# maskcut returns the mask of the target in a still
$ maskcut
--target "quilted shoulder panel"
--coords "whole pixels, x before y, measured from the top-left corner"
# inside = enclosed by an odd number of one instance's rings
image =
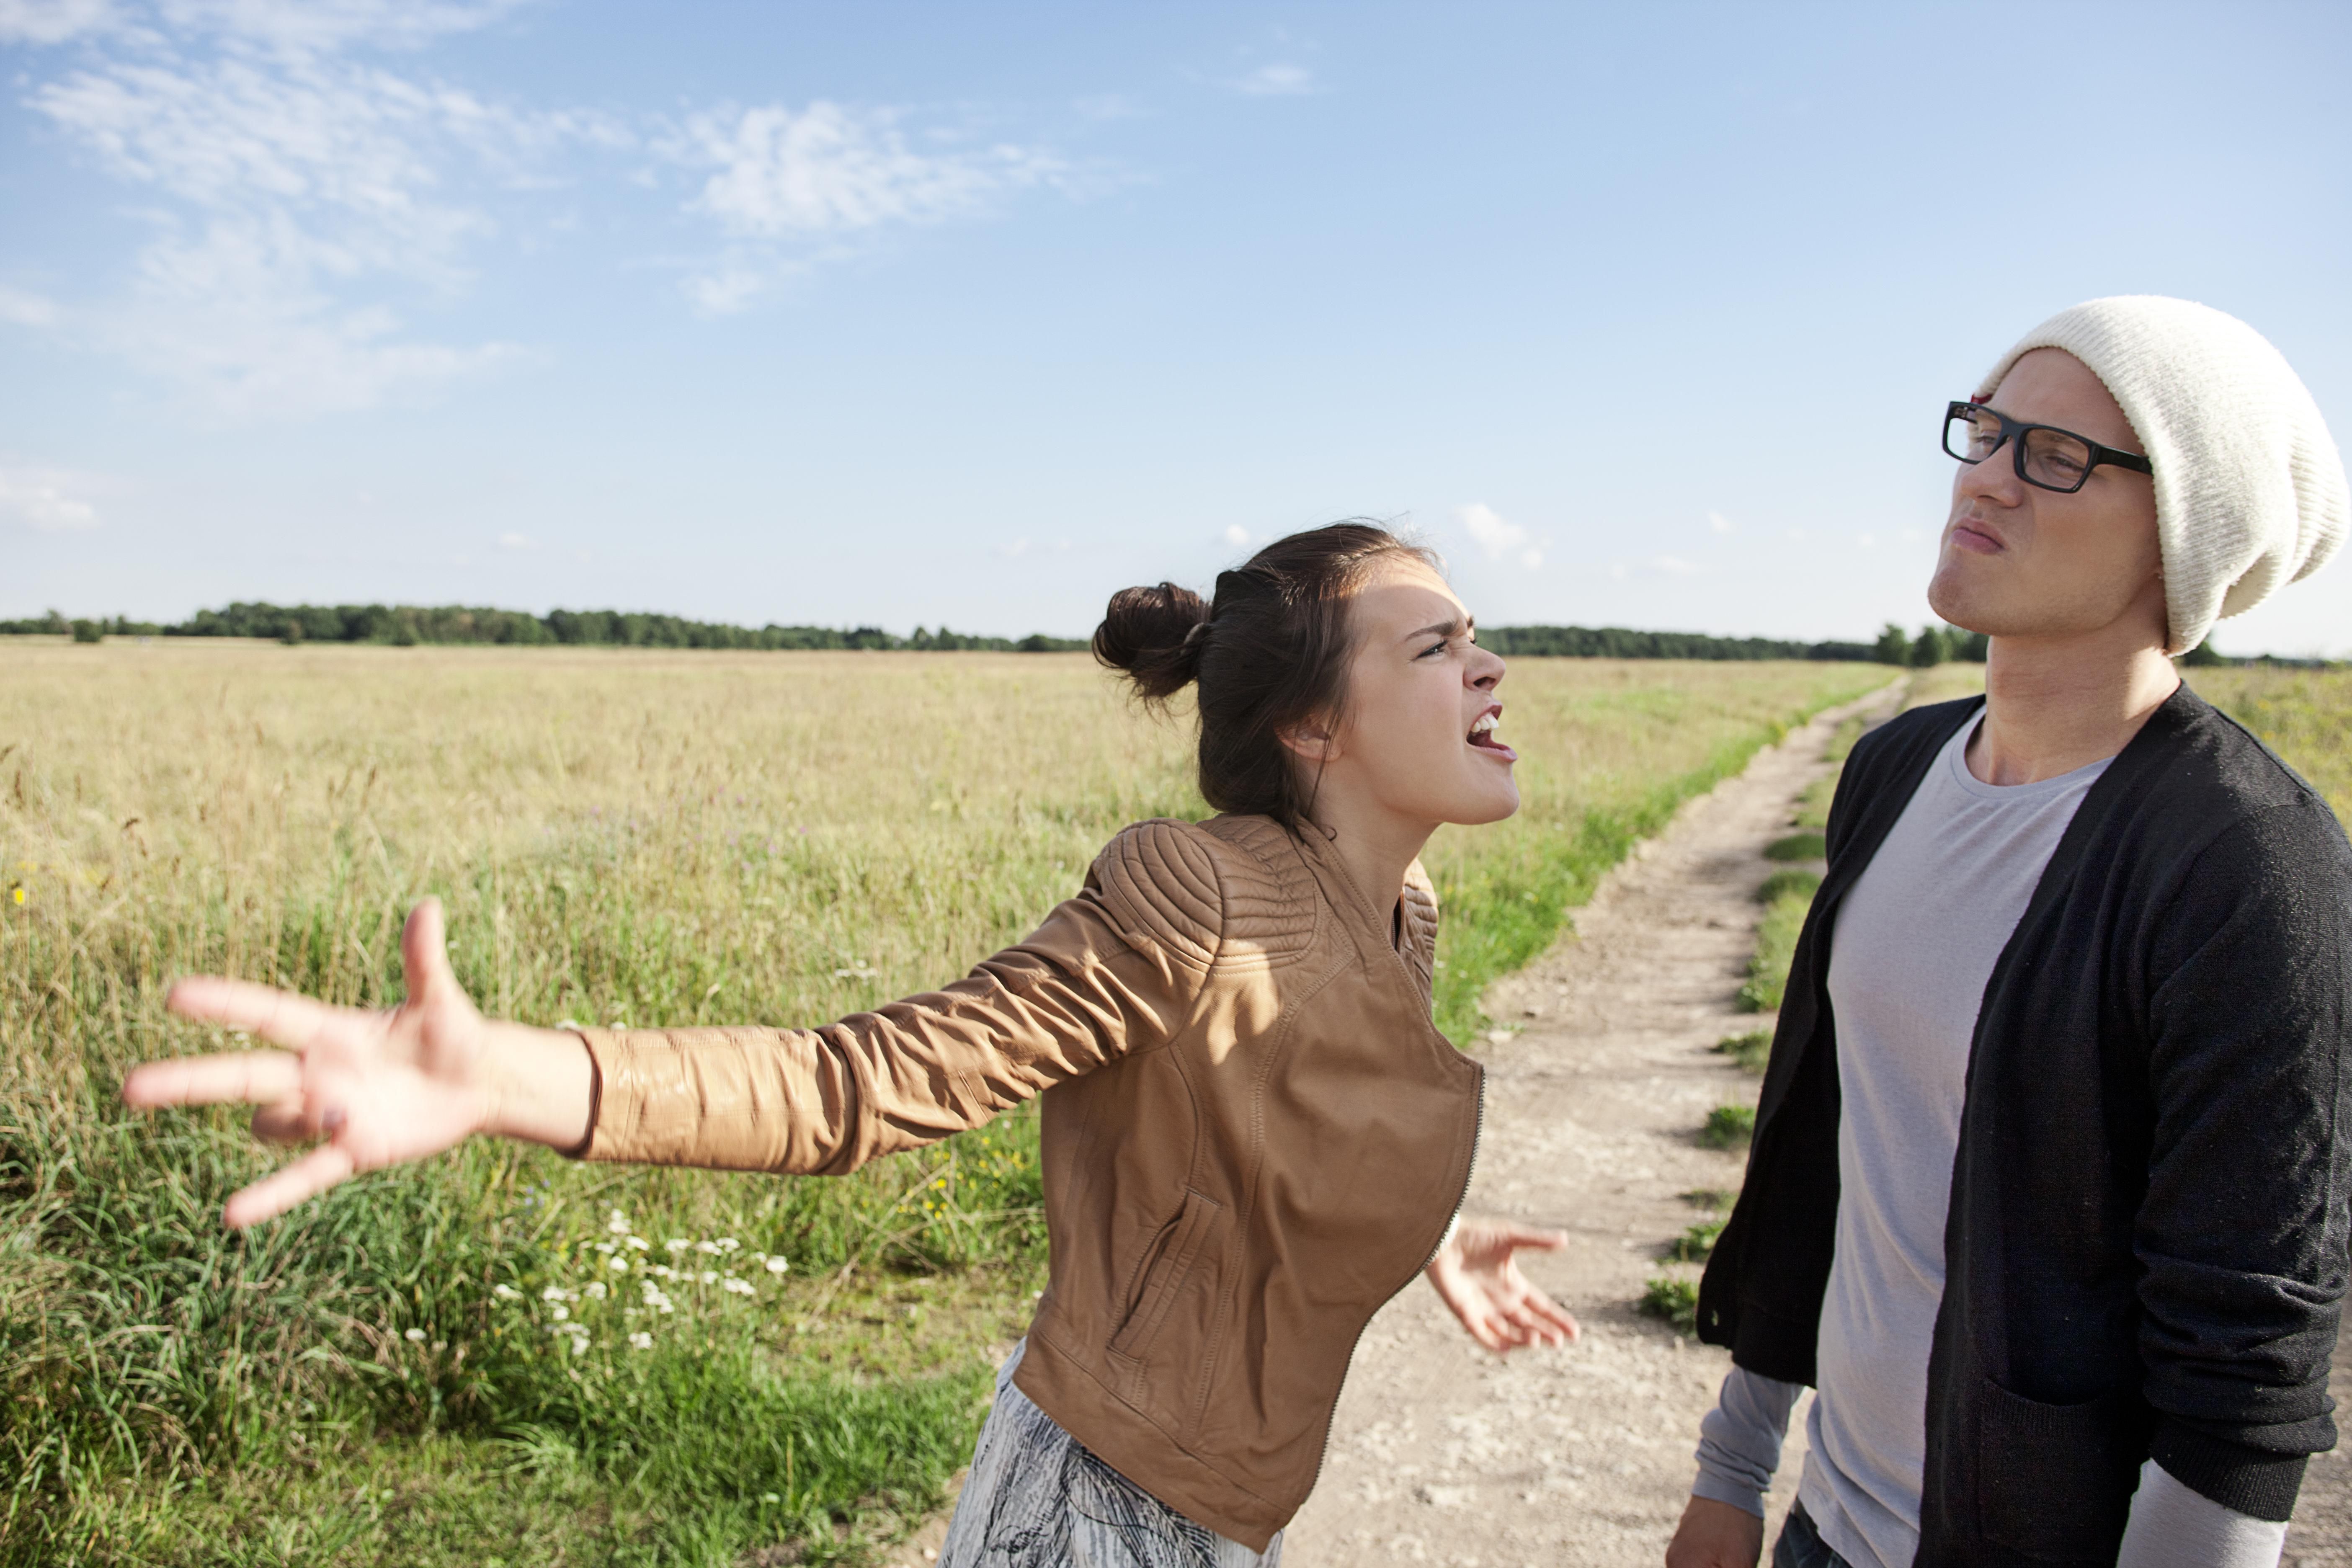
[[[1402,894],[1406,957],[1426,981],[1433,973],[1434,947],[1441,914],[1435,890],[1422,863],[1416,858],[1408,868]]]
[[[1199,828],[1217,847],[1225,891],[1225,953],[1232,958],[1252,958],[1276,965],[1303,956],[1314,942],[1321,900],[1318,884],[1296,843],[1280,825],[1263,816],[1216,816]]]
[[[1091,877],[1102,903],[1131,935],[1158,946],[1175,957],[1203,968],[1214,960],[1225,921],[1224,898],[1212,842],[1195,825],[1168,819],[1153,819],[1124,828],[1097,858]]]

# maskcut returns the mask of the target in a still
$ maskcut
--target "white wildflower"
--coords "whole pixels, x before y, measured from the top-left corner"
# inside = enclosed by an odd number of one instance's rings
[[[705,1270],[698,1277],[699,1282],[706,1285],[714,1283],[719,1279],[716,1271]]]
[[[650,1244],[644,1237],[630,1235],[625,1238],[625,1245],[633,1250],[645,1251],[649,1249]]]
[[[585,1287],[585,1294],[592,1300],[604,1300],[607,1294],[607,1288],[603,1281],[593,1281]]]
[[[665,1279],[677,1279],[677,1271],[667,1265],[656,1264],[649,1267],[647,1272],[655,1276]]]
[[[748,1296],[755,1294],[755,1288],[750,1281],[730,1276],[723,1283],[722,1288],[729,1292]]]
[[[599,1242],[594,1245],[594,1250],[601,1254],[611,1255],[616,1251],[616,1244],[610,1242]]]
[[[590,1347],[590,1340],[584,1333],[573,1338],[572,1344],[572,1352],[576,1356],[584,1355]]]
[[[515,1300],[522,1299],[522,1293],[511,1286],[502,1282],[494,1286],[493,1295],[503,1300]]]
[[[788,1271],[789,1268],[788,1260],[782,1257],[771,1256],[765,1261],[765,1268],[770,1274],[781,1275]]]
[[[570,1310],[568,1307],[558,1303],[551,1310],[551,1315],[552,1321],[558,1323],[562,1323],[570,1319]]]
[[[565,1295],[562,1287],[551,1284],[543,1289],[540,1296],[543,1301],[551,1302],[561,1301]]]
[[[717,1244],[711,1241],[705,1240],[694,1243],[695,1250],[705,1255],[717,1255],[721,1249]]]
[[[732,1252],[739,1249],[741,1244],[733,1237],[721,1237],[715,1244],[716,1249],[721,1253]]]
[[[615,1235],[625,1235],[630,1231],[631,1227],[624,1213],[616,1208],[610,1211],[607,1226],[607,1230]]]
[[[628,1335],[628,1342],[632,1348],[638,1350],[651,1350],[653,1343],[653,1336],[648,1332],[640,1331]]]
[[[666,1250],[674,1255],[689,1250],[695,1246],[691,1241],[681,1238],[671,1238],[665,1242]]]
[[[413,1342],[422,1342],[425,1338],[425,1331],[420,1328],[411,1328],[405,1331],[404,1338]]]
[[[607,1266],[612,1271],[625,1272],[629,1267],[628,1259],[625,1256],[615,1255],[607,1259]]]

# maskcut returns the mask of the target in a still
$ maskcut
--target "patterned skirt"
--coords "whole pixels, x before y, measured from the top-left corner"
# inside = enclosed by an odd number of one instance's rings
[[[1091,1453],[1023,1394],[1011,1381],[1026,1345],[1024,1341],[999,1371],[993,1405],[979,1439],[968,1479],[952,1518],[938,1568],[1278,1568],[1282,1542],[1278,1532],[1262,1555],[1175,1512]]]

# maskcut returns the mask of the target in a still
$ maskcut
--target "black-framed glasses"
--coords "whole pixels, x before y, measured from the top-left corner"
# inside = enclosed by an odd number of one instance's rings
[[[2053,426],[2019,423],[1981,404],[1955,400],[1948,405],[1943,438],[1944,450],[1957,460],[1972,465],[1994,455],[2006,444],[2011,445],[2016,475],[2027,483],[2063,494],[2081,490],[2095,468],[2103,463],[2152,475],[2149,458],[2102,445],[2084,437]]]

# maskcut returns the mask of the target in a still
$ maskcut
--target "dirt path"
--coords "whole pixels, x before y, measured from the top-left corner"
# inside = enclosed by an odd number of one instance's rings
[[[1469,1207],[1569,1231],[1569,1249],[1532,1260],[1529,1273],[1580,1316],[1585,1338],[1570,1349],[1497,1358],[1475,1348],[1426,1287],[1416,1282],[1376,1318],[1360,1342],[1317,1492],[1286,1535],[1285,1568],[1423,1563],[1469,1568],[1601,1564],[1655,1568],[1687,1494],[1697,1427],[1729,1363],[1633,1309],[1667,1242],[1701,1214],[1682,1194],[1738,1186],[1744,1155],[1702,1150],[1692,1134],[1717,1104],[1755,1100],[1759,1081],[1708,1047],[1759,1021],[1734,1009],[1759,913],[1752,892],[1772,868],[1760,849],[1787,830],[1796,796],[1829,768],[1821,754],[1838,722],[1849,713],[1891,714],[1899,687],[1815,720],[1684,812],[1612,875],[1575,920],[1577,935],[1488,993],[1489,1013],[1523,1031],[1489,1049],[1486,1124]],[[2315,1461],[2285,1568],[2352,1568],[2352,1463],[2329,1455]],[[1799,1405],[1768,1523],[1776,1532],[1802,1463],[1804,1405]],[[944,1532],[937,1521],[884,1560],[915,1568]],[[2344,1359],[2338,1356],[2337,1398],[2352,1402]]]

